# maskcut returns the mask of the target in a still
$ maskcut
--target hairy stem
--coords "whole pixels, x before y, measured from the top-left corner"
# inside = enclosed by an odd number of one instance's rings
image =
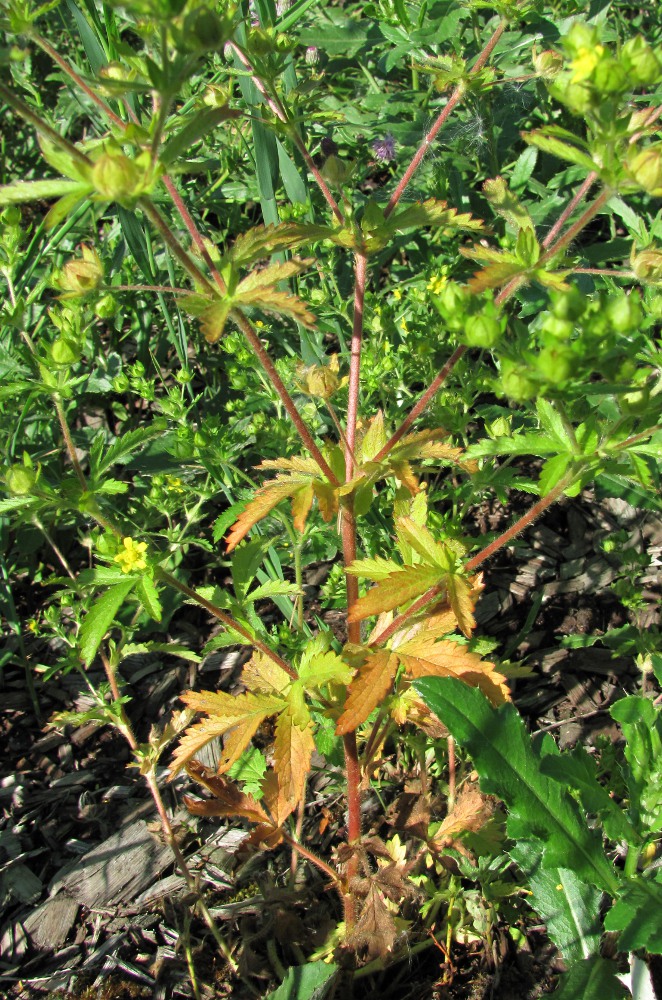
[[[35,42],[65,73],[88,98],[101,109],[108,118],[117,126],[123,130],[126,128],[126,124],[109,106],[103,99],[78,73],[44,38],[36,34],[31,36]]]
[[[360,384],[361,356],[367,269],[367,257],[357,252],[355,258],[355,283],[354,308],[350,363],[346,433],[347,450],[345,455],[346,471],[347,482],[354,476],[354,458]]]
[[[215,293],[215,288],[194,260],[183,248],[171,228],[148,197],[141,197],[138,202],[140,207],[159,233],[167,246],[184,269],[195,282],[202,286],[207,293]]]
[[[466,86],[461,82],[453,92],[447,103],[424,138],[392,195],[384,213],[387,219],[398,203],[414,174],[420,165],[432,143],[455,107],[460,102],[466,90]],[[507,25],[506,21],[501,21],[474,64],[470,71],[470,76],[476,74],[483,68],[497,44]]]
[[[83,491],[87,492],[87,482],[78,458],[61,400],[56,395],[54,399],[56,411],[67,450],[73,467]]]
[[[260,651],[285,671],[292,679],[296,679],[297,675],[290,665],[264,643],[253,635],[229,615],[205,598],[195,590],[178,580],[164,569],[158,568],[156,572],[160,579],[204,608],[228,628],[242,636],[251,645]]]
[[[236,309],[231,312],[232,319],[236,322],[267,374],[305,446],[318,465],[322,473],[332,485],[338,486],[339,482],[312,437],[298,411],[294,402],[250,322],[240,310]]]
[[[455,350],[428,388],[411,410],[408,415],[372,461],[378,462],[383,460],[406,433],[428,405],[445,381],[448,376],[467,350],[466,346],[460,345]]]
[[[608,202],[613,192],[607,188],[587,207],[578,220],[565,231],[546,251],[540,258],[537,266],[541,267],[560,251],[566,249],[574,239]]]
[[[80,164],[90,168],[92,164],[88,157],[83,153],[72,143],[44,121],[24,102],[9,88],[0,82],[0,97],[18,114],[26,121],[34,127],[37,132],[45,137],[58,147],[65,150]]]
[[[553,244],[568,219],[569,219],[590,189],[597,178],[597,173],[591,172],[586,178],[566,208],[561,214],[552,228],[543,241],[542,246],[547,249]]]

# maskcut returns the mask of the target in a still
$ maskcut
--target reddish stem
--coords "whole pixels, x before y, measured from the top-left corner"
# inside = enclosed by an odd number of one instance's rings
[[[225,283],[214,263],[205,244],[203,237],[190,214],[172,179],[166,175],[162,179],[185,226],[221,292],[225,293],[226,289]]]
[[[274,365],[249,321],[239,310],[233,310],[231,314],[232,319],[236,322],[265,370],[304,444],[318,465],[323,474],[332,485],[339,486],[339,482],[312,437],[296,408],[295,404],[280,377]]]
[[[268,91],[264,83],[256,73],[249,59],[236,43],[231,41],[230,45],[243,65],[251,74],[252,81],[263,97],[269,108],[278,119],[289,127],[289,134],[305,161],[324,197],[340,225],[344,223],[344,218],[338,205],[295,127],[291,124],[285,111]]]
[[[585,210],[577,221],[565,231],[563,235],[552,245],[546,251],[539,259],[538,266],[542,266],[560,251],[565,249],[572,241],[598,213],[608,202],[613,192],[610,190],[604,190]]]
[[[564,224],[571,216],[579,204],[588,192],[598,176],[596,172],[591,172],[585,179],[566,208],[561,214],[552,228],[543,241],[542,246],[546,248],[550,247],[562,229]]]
[[[32,35],[33,39],[70,78],[80,90],[84,92],[104,113],[114,124],[124,130],[126,129],[126,123],[113,111],[96,91],[86,83],[83,79],[63,57],[44,39],[38,35]]]
[[[346,465],[346,478],[348,482],[354,476],[354,458],[360,382],[361,355],[367,268],[367,257],[357,252],[355,256],[355,283],[354,308],[350,364],[346,429],[346,436],[347,448],[345,457]]]
[[[465,92],[465,86],[462,82],[456,87],[444,108],[439,115],[430,130],[425,136],[421,144],[397,186],[384,212],[386,219],[392,213],[407,187],[413,175],[420,165],[433,141],[456,105],[462,98]],[[480,71],[486,63],[504,31],[506,27],[506,22],[502,20],[470,70],[470,75],[474,75]]]
[[[466,345],[458,346],[428,388],[420,398],[403,422],[375,457],[372,461],[379,462],[386,456],[407,432],[435,395],[450,373],[466,351]]]
[[[510,542],[529,526],[557,500],[575,479],[574,472],[563,477],[545,496],[541,498],[521,517],[509,528],[466,563],[464,568],[466,573],[471,573],[485,561]]]
[[[204,608],[227,627],[240,635],[252,645],[284,670],[292,679],[296,679],[297,675],[290,665],[260,640],[254,637],[251,633],[232,618],[211,602],[207,600],[195,590],[182,583],[165,570],[159,568],[156,573],[163,581],[188,597]]]

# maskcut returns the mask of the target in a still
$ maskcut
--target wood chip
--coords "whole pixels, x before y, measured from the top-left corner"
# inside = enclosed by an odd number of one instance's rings
[[[61,893],[47,900],[33,911],[23,922],[23,926],[33,946],[39,950],[51,950],[55,951],[62,947],[76,919],[79,907],[77,902]]]

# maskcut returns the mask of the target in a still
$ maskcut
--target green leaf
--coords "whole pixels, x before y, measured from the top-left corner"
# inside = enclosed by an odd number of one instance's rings
[[[87,667],[91,664],[102,641],[124,601],[136,584],[136,577],[117,584],[99,597],[85,617],[79,633],[79,645],[81,656]]]
[[[630,993],[618,978],[618,968],[615,962],[603,959],[598,955],[574,964],[569,971],[561,976],[557,990],[553,994],[554,1000],[613,1000],[628,1000]]]
[[[181,155],[188,154],[195,144],[224,120],[238,116],[236,111],[232,111],[226,106],[209,108],[202,111],[196,110],[191,118],[175,135],[170,137],[162,149],[160,155],[160,160],[167,165],[177,160]]]
[[[79,181],[64,179],[53,179],[51,180],[23,181],[18,180],[6,185],[0,185],[0,206],[16,204],[33,201],[54,199],[62,196],[75,194],[77,200],[81,198],[90,190],[90,186]]]
[[[325,649],[326,641],[324,634],[320,634],[307,645],[298,668],[298,676],[304,687],[308,689],[317,689],[330,682],[335,682],[347,685],[352,679],[353,671],[343,659],[334,651]]]
[[[576,147],[555,137],[545,133],[541,130],[522,134],[522,138],[528,143],[535,146],[543,151],[580,166],[591,172],[596,171],[596,165],[591,157]]]
[[[149,441],[162,436],[167,426],[165,420],[157,419],[147,427],[138,427],[119,436],[107,449],[104,455],[102,447],[98,449],[98,459],[92,463],[92,456],[97,451],[91,451],[91,461],[92,465],[91,472],[94,477],[100,477],[115,464],[127,459],[138,450],[141,446]],[[100,439],[96,437],[95,444]]]
[[[329,995],[329,991],[332,985],[331,980],[339,967],[334,964],[319,961],[289,968],[283,981],[279,987],[265,996],[263,1000],[322,1000]]]
[[[424,678],[413,683],[426,703],[434,711],[468,753],[481,778],[481,787],[485,792],[499,796],[508,807],[508,833],[514,840],[535,838],[543,843],[542,865],[547,868],[571,868],[578,878],[615,895],[620,881],[605,855],[599,834],[589,828],[576,803],[566,788],[540,772],[543,746],[532,742],[513,703],[494,708],[481,692],[452,678]]]
[[[604,923],[605,929],[609,931],[621,931],[618,944],[620,951],[629,952],[642,948],[653,954],[662,954],[662,922],[659,917],[662,910],[662,885],[639,877],[636,881],[628,882],[612,908],[606,915]]]
[[[136,594],[147,612],[153,620],[160,622],[162,617],[162,606],[158,596],[158,592],[151,577],[144,575],[138,582],[136,588]]]
[[[617,842],[624,840],[629,843],[639,843],[641,838],[629,822],[623,810],[611,797],[607,789],[598,782],[597,763],[585,750],[582,746],[577,746],[573,751],[559,756],[548,755],[541,762],[541,772],[577,790],[585,811],[600,816],[607,838]]]
[[[546,869],[541,866],[542,843],[530,841],[521,841],[508,853],[527,876],[527,886],[531,893],[528,901],[546,925],[548,934],[566,962],[571,963],[599,954],[602,926],[599,916],[602,892],[579,880],[573,872],[567,869]]]

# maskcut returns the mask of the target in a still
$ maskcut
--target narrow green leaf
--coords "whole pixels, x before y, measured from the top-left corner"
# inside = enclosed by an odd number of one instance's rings
[[[100,596],[87,614],[81,627],[79,635],[79,645],[81,656],[87,667],[91,664],[102,641],[124,601],[136,584],[136,578],[130,578],[121,583],[117,584]]]
[[[571,868],[580,879],[616,895],[620,881],[605,855],[599,834],[591,830],[568,790],[539,771],[543,748],[533,744],[515,707],[509,702],[495,709],[480,691],[452,678],[424,678],[414,683],[423,699],[468,752],[481,778],[481,786],[485,792],[499,796],[509,809],[508,830],[513,839],[537,839],[544,843],[542,861],[546,868]]]
[[[158,592],[152,580],[149,576],[143,576],[139,581],[136,587],[136,594],[147,612],[153,620],[160,622],[162,617],[162,606],[158,596]]]
[[[544,134],[541,130],[536,132],[523,133],[524,140],[540,149],[557,157],[583,167],[591,173],[596,169],[596,165],[590,157],[575,146],[549,135]]]
[[[82,198],[89,189],[89,186],[79,181],[62,178],[47,180],[25,181],[18,180],[6,185],[0,185],[0,206],[8,205],[40,200],[49,200],[76,193],[77,198]]]
[[[209,108],[201,112],[198,109],[176,134],[168,139],[161,151],[160,158],[164,164],[170,164],[177,160],[181,155],[186,154],[207,134],[223,121],[236,116],[236,112],[231,112],[227,105],[220,107]]]

